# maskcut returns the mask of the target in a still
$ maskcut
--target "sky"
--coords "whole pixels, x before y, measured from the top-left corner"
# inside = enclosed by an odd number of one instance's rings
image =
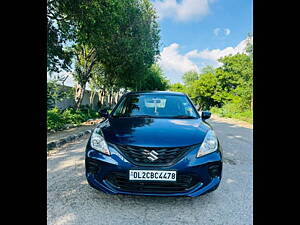
[[[186,72],[192,70],[200,72],[204,66],[209,65],[216,67],[222,65],[216,60],[219,58],[229,54],[235,54],[239,52],[244,52],[246,44],[246,39],[248,34],[253,32],[253,13],[252,0],[157,0],[151,0],[158,14],[161,33],[161,51],[160,58],[158,62],[167,77],[171,83],[182,82],[182,75]]]
[[[168,80],[172,83],[182,82],[182,75],[186,72],[192,70],[200,72],[204,66],[209,65],[216,67],[221,65],[216,59],[230,54],[234,54],[245,51],[246,39],[248,34],[253,32],[253,5],[252,0],[150,0],[158,14],[158,21],[161,31],[160,56],[158,62]],[[66,85],[73,86],[74,82],[71,75],[65,82]]]

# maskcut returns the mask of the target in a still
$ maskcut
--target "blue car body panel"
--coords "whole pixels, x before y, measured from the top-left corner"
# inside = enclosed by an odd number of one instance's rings
[[[175,119],[153,118],[110,118],[103,122],[106,124],[102,129],[103,134],[106,141],[112,143],[117,144],[150,147],[173,147],[188,146],[201,143],[210,127],[200,119]]]

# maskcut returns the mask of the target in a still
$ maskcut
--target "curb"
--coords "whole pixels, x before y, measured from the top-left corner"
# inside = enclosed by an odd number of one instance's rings
[[[66,124],[68,125],[64,125],[66,126],[56,131],[50,130],[52,131],[47,131],[47,133],[52,134],[57,132],[67,130],[65,129],[75,128],[80,126],[82,125],[70,124]]]
[[[47,153],[50,150],[61,147],[66,144],[72,142],[81,138],[89,134],[91,134],[93,129],[89,129],[74,135],[74,134],[58,140],[59,141],[54,141],[47,143]]]

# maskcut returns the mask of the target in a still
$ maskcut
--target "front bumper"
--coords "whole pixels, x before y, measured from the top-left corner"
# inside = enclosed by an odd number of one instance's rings
[[[222,155],[220,150],[202,157],[198,158],[196,156],[199,146],[194,148],[174,165],[165,167],[157,166],[153,167],[147,166],[137,166],[128,161],[114,146],[109,145],[109,149],[112,154],[109,156],[105,155],[93,149],[88,145],[86,149],[86,157],[85,161],[86,165],[86,177],[89,184],[93,187],[106,193],[113,194],[145,195],[152,196],[184,196],[195,197],[207,193],[216,189],[219,185],[222,175]],[[147,188],[147,182],[134,183],[130,190],[130,181],[125,181],[128,188],[126,189],[115,184],[111,178],[116,174],[121,174],[126,177],[130,169],[153,170],[176,170],[178,178],[183,177],[191,177],[191,186],[186,188],[180,188],[173,187],[168,190],[168,187],[162,187],[162,189],[159,187],[154,190],[144,188],[144,184]],[[212,172],[212,168],[217,169]],[[139,189],[131,189],[134,188],[139,187]],[[182,181],[179,185],[183,185]],[[175,182],[173,185],[176,186]]]

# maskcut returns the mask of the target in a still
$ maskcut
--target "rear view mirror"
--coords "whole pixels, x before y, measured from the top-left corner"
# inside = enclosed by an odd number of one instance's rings
[[[205,120],[210,118],[211,116],[211,112],[207,111],[202,111],[201,116],[202,119]]]

